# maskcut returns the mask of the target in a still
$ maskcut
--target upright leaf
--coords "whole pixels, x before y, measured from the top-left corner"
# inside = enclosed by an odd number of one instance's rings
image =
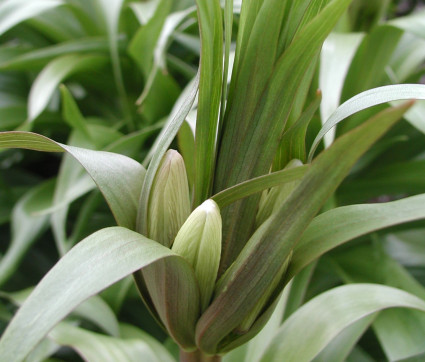
[[[276,152],[286,121],[289,116],[299,88],[299,84],[303,82],[307,71],[316,60],[323,42],[349,4],[351,0],[331,1],[300,33],[278,60],[271,62],[276,56],[277,39],[273,38],[265,41],[267,32],[273,30],[282,22],[283,3],[265,2],[258,16],[258,28],[253,28],[249,46],[246,51],[246,59],[239,71],[240,88],[234,87],[238,95],[229,106],[223,129],[224,134],[220,147],[213,191],[217,192],[251,178],[259,176],[268,172]],[[221,271],[231,264],[245,244],[252,230],[259,197],[253,197],[223,210],[223,233],[224,237]],[[261,50],[261,58],[257,58],[259,46]],[[269,8],[273,3],[276,7]],[[265,50],[259,45],[264,44]]]
[[[200,80],[199,87],[198,106],[195,141],[195,169],[194,192],[194,208],[200,204],[211,195],[216,156],[216,140],[218,128],[220,102],[221,98],[223,65],[223,29],[222,14],[219,0],[197,0],[199,24],[201,39]]]

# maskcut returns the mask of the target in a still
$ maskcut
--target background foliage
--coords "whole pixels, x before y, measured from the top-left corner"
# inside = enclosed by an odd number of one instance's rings
[[[101,0],[35,0],[31,1],[3,0],[0,5],[0,131],[33,131],[69,146],[113,152],[128,156],[145,166],[158,160],[153,152],[173,113],[191,91],[201,54],[200,42],[207,32],[199,34],[197,17],[208,16],[208,11],[197,13],[194,0],[113,1]],[[409,309],[380,310],[390,306],[387,287],[396,287],[425,300],[425,263],[423,195],[425,191],[424,145],[425,139],[424,103],[418,101],[396,125],[361,158],[306,231],[297,247],[307,256],[309,250],[323,257],[306,267],[306,261],[294,259],[288,275],[298,274],[287,288],[270,322],[256,338],[226,355],[225,361],[270,361],[286,354],[291,361],[290,342],[303,339],[306,326],[312,329],[312,349],[315,333],[321,326],[320,316],[333,327],[320,332],[327,336],[318,354],[294,356],[294,360],[357,361],[420,359],[425,352],[425,317],[421,311]],[[30,291],[61,257],[82,239],[96,231],[116,224],[107,204],[91,179],[73,157],[71,148],[65,153],[41,153],[18,149],[1,150],[0,158],[0,331],[4,330],[19,305],[23,303]],[[303,113],[309,126],[293,133],[305,132],[308,151],[323,124],[341,103],[369,89],[395,84],[423,82],[425,53],[424,24],[425,14],[419,2],[355,0],[326,40],[320,55],[310,69],[312,84],[292,114],[287,122],[294,123]],[[155,322],[142,303],[131,279],[126,278],[85,302],[49,333],[27,360],[137,360],[168,361],[176,358],[178,347]],[[192,130],[197,109],[198,120],[225,117],[229,123],[234,115],[219,113],[220,97],[227,89],[205,81],[201,74],[201,93],[171,145],[183,154],[191,190],[195,184],[194,203],[198,204],[212,192],[212,174],[213,158],[200,164],[201,159],[193,157],[195,146],[207,155],[215,140],[198,145]],[[318,145],[320,150],[390,105],[386,101],[349,117]],[[339,310],[338,306],[356,302],[359,295],[370,295],[372,302],[362,310],[367,317],[362,319],[352,309],[354,324],[344,324],[347,308]],[[232,39],[227,32],[230,60],[235,54],[234,42],[241,27],[240,1],[233,1]],[[217,178],[229,184],[215,183],[215,193],[240,181],[231,173],[232,163],[217,170]],[[291,158],[282,141],[282,148],[273,162],[273,170],[281,170]],[[351,287],[347,293],[335,287],[353,283],[375,283],[383,285],[376,289]],[[400,293],[398,306],[423,307],[414,300]],[[222,149],[232,150],[235,146],[231,139],[222,138]],[[320,240],[328,240],[327,248],[317,251],[311,248]],[[228,99],[245,89],[230,84]],[[209,74],[221,64],[222,54],[217,54]],[[258,78],[268,78],[263,60]],[[198,140],[209,132],[197,127],[196,136]],[[268,172],[254,168],[251,178]],[[355,240],[328,252],[333,247],[351,238]],[[42,146],[62,152],[55,143]],[[235,102],[235,114],[246,106]],[[302,150],[297,155],[306,162],[308,155]],[[326,314],[331,303],[336,305],[331,315]],[[317,89],[321,90],[321,103],[318,109]],[[297,138],[288,133],[286,142]],[[229,30],[229,18],[223,20]]]

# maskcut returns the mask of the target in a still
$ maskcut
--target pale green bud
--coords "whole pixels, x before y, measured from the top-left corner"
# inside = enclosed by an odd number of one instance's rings
[[[192,265],[199,284],[202,310],[205,310],[209,304],[214,288],[219,266],[221,253],[222,229],[222,222],[219,207],[213,200],[207,200],[194,210],[179,231],[172,246],[172,250],[186,259]]]
[[[300,181],[299,180],[280,185],[272,188],[270,190],[263,193],[260,202],[258,212],[256,218],[256,229],[269,217],[278,209],[279,209],[292,192],[298,185]],[[303,165],[300,160],[294,159],[288,163],[285,169],[291,169],[297,167],[299,167]]]
[[[178,231],[186,220],[190,213],[190,200],[187,176],[183,158],[176,150],[168,150],[162,159],[154,180],[149,200],[148,211],[148,237],[168,247],[170,247]]]

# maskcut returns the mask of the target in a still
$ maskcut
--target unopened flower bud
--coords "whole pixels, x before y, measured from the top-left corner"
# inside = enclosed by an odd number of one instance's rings
[[[219,266],[221,253],[222,229],[222,222],[219,207],[213,200],[207,200],[194,210],[179,231],[172,246],[172,250],[186,259],[193,267],[199,284],[202,310],[205,310],[209,303],[213,292]]]
[[[148,237],[168,247],[170,247],[178,231],[190,214],[190,200],[187,176],[183,158],[176,150],[168,150],[161,162],[154,180],[150,196],[148,208]]]

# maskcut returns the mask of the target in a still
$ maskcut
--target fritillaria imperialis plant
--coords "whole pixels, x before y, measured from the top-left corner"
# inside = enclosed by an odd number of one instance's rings
[[[72,248],[43,279],[16,314],[0,340],[0,354],[6,361],[21,361],[49,331],[80,303],[131,273],[144,303],[159,324],[179,346],[181,361],[218,361],[227,353],[246,343],[259,333],[269,320],[285,287],[307,266],[329,250],[356,237],[381,228],[425,217],[421,197],[413,197],[381,205],[346,206],[318,214],[329,207],[326,203],[356,163],[413,105],[412,99],[425,99],[425,87],[420,85],[394,85],[366,91],[348,100],[333,113],[311,143],[306,134],[320,104],[321,93],[314,91],[314,79],[323,43],[350,4],[351,0],[254,0],[242,2],[234,60],[229,88],[227,81],[230,68],[230,46],[232,38],[233,1],[225,1],[224,12],[218,0],[197,0],[197,10],[201,41],[201,55],[199,73],[182,94],[154,147],[148,169],[124,155],[69,146],[34,133],[18,131],[0,133],[0,148],[18,147],[47,152],[66,152],[76,159],[92,177],[108,203],[118,225],[95,232]],[[393,307],[406,307],[425,311],[425,302],[411,294],[389,287],[361,284],[336,289],[315,299],[299,311],[304,318],[311,318],[311,330],[303,330],[295,319],[288,318],[264,353],[262,361],[310,361],[344,328],[382,309]],[[408,101],[392,108],[387,107],[339,137],[325,150],[321,144],[323,136],[337,123],[359,111],[396,100]],[[192,108],[197,112],[195,133],[185,130],[189,141],[181,155],[169,148]],[[327,304],[329,312],[344,315],[331,329],[323,331],[320,322],[326,313],[315,312],[318,303]],[[327,336],[317,339],[319,331]]]

